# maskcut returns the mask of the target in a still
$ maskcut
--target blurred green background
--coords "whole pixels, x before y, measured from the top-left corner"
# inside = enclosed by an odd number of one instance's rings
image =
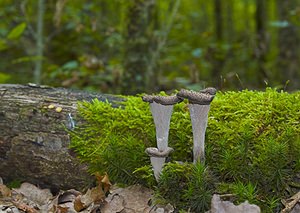
[[[59,0],[0,0],[0,83],[19,83],[24,84],[30,82],[54,86],[81,89],[106,93],[134,94],[144,92],[167,91],[184,87],[197,90],[207,86],[213,86],[221,90],[242,89],[258,89],[270,86],[291,91],[299,89],[300,81],[300,0],[209,0]]]

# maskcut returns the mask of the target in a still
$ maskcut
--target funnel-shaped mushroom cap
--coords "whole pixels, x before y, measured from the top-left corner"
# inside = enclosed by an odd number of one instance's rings
[[[183,99],[184,98],[188,99],[191,104],[208,105],[209,105],[212,100],[213,100],[214,96],[206,93],[198,92],[182,89],[177,94],[178,97]]]
[[[173,105],[182,101],[184,99],[182,99],[175,95],[171,96],[158,96],[146,95],[142,97],[142,100],[145,102],[153,103],[153,101],[162,105]]]
[[[167,149],[163,151],[159,151],[157,148],[153,147],[150,147],[146,149],[145,152],[151,157],[155,157],[164,158],[168,157],[170,153],[174,151],[174,149],[170,147],[167,147]]]

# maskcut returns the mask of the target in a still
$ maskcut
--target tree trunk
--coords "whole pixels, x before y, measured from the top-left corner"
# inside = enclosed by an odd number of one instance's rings
[[[221,42],[223,39],[223,26],[222,28],[223,18],[222,1],[220,0],[215,0],[214,5],[214,10],[215,22],[215,26],[216,38],[217,42]]]
[[[36,56],[39,58],[35,62],[34,79],[35,83],[40,84],[41,82],[42,67],[43,53],[44,46],[43,41],[43,28],[44,22],[45,4],[45,0],[39,0],[38,3],[38,8],[37,25],[36,44]]]
[[[77,114],[77,101],[82,100],[91,100],[95,98],[104,101],[106,100],[111,101],[117,99],[111,96],[72,91],[64,89],[57,89],[48,87],[13,85],[0,85],[0,175],[7,183],[14,180],[25,181],[44,187],[48,187],[55,190],[60,189],[82,189],[88,186],[93,182],[93,178],[87,171],[87,165],[81,164],[68,147],[70,140],[67,128],[72,129],[76,123],[81,122]]]
[[[129,0],[130,4],[128,10],[128,19],[126,37],[125,47],[124,66],[122,89],[122,94],[132,94],[144,92],[149,89],[149,85],[152,79],[148,79],[151,74],[152,73],[147,73],[148,58],[150,53],[150,39],[151,37],[147,31],[150,27],[150,22],[151,10],[156,0]]]
[[[214,0],[214,15],[215,21],[214,19],[215,27],[216,45],[217,46],[213,48],[214,56],[213,62],[212,73],[213,85],[220,85],[220,79],[222,71],[222,67],[223,67],[225,61],[224,54],[222,47],[223,37],[223,15],[222,0]]]
[[[256,0],[256,11],[255,15],[256,25],[256,44],[255,55],[257,60],[258,66],[258,73],[257,77],[258,77],[257,81],[260,86],[262,86],[266,84],[264,82],[268,80],[268,77],[267,72],[265,66],[267,50],[268,48],[266,30],[266,18],[267,20],[266,13],[266,1],[264,0]]]
[[[300,37],[298,32],[300,28],[296,24],[289,22],[287,26],[284,26],[279,29],[278,42],[279,52],[278,61],[278,65],[279,71],[281,75],[281,79],[283,79],[283,86],[289,81],[288,88],[291,90],[298,89],[300,84],[299,81],[300,76],[299,67],[299,53],[300,55],[299,49]],[[295,1],[287,1],[277,0],[277,4],[279,20],[283,22],[291,19],[291,11],[296,9],[299,2]]]

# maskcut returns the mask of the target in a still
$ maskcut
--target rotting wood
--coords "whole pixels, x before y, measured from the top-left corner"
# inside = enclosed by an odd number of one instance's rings
[[[120,99],[113,96],[65,89],[34,85],[26,85],[0,84],[0,176],[7,182],[15,180],[26,181],[44,187],[48,187],[55,190],[73,188],[78,189],[82,189],[89,186],[93,182],[93,178],[87,171],[87,166],[83,164],[79,161],[68,147],[70,142],[70,138],[67,129],[75,125],[71,121],[81,122],[77,114],[77,101],[84,100],[90,101],[95,98],[104,101],[114,102]]]

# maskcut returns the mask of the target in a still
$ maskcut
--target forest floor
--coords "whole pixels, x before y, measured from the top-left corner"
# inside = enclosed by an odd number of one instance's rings
[[[104,213],[112,213],[116,212],[129,213],[170,213],[174,211],[174,209],[171,205],[161,206],[157,205],[153,206],[151,200],[153,193],[153,191],[140,185],[134,185],[124,188],[118,187],[110,184],[108,179],[105,177],[98,181],[98,185],[89,189],[84,193],[72,189],[64,191],[60,191],[57,195],[53,195],[49,189],[41,189],[34,185],[29,183],[22,183],[20,187],[11,189],[2,183],[1,177],[0,180],[0,213],[58,213],[75,213],[79,212],[84,213],[95,213],[99,212]]]
[[[138,213],[171,213],[176,212],[171,204],[163,205],[153,205],[152,199],[153,197],[153,191],[140,185],[134,185],[123,188],[115,185],[111,185],[107,176],[99,176],[97,186],[89,189],[84,193],[78,191],[74,189],[63,191],[62,190],[54,196],[49,189],[42,189],[32,184],[26,182],[22,183],[20,187],[11,189],[5,185],[0,176],[0,213],[78,213]],[[217,213],[221,212],[228,213],[260,213],[261,211],[258,206],[245,202],[237,206],[228,201],[222,201],[220,195],[213,195],[211,207],[211,210],[205,213]],[[284,202],[285,208],[280,213],[300,213],[300,192]]]

